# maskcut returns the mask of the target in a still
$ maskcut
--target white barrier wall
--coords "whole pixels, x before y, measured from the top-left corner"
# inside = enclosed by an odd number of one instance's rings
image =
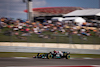
[[[0,42],[0,46],[16,46],[29,47],[40,47],[53,48],[67,48],[71,49],[69,48],[74,49],[90,49],[99,50],[100,48],[100,44],[96,45],[91,45],[93,44],[89,45],[91,44],[67,44],[53,43],[27,43],[23,42],[25,43],[19,42]]]

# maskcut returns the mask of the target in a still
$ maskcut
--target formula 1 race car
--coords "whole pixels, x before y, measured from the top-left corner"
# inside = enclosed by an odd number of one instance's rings
[[[70,54],[69,56],[70,52],[59,51],[57,52],[53,51],[55,52],[43,53],[45,54],[38,53],[36,57],[35,55],[33,58],[37,58],[48,59],[59,59],[63,58],[70,59]]]

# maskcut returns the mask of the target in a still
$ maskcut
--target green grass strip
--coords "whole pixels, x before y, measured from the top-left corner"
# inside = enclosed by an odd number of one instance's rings
[[[31,53],[19,52],[0,52],[0,57],[32,57],[37,55],[37,53]],[[100,54],[71,54],[69,55],[73,58],[100,58]],[[43,54],[42,52],[41,54]]]

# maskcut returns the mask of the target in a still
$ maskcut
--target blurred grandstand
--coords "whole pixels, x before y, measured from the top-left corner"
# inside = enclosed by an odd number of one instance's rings
[[[72,21],[62,22],[58,21],[54,22],[50,19],[53,17],[63,17],[64,14],[67,14],[72,12],[76,10],[83,10],[83,8],[79,7],[46,7],[44,8],[34,8],[33,10],[35,21],[34,21],[30,23],[31,22],[27,20],[25,21],[24,21],[21,19],[14,20],[10,18],[2,17],[0,19],[0,37],[1,35],[0,40],[2,42],[25,42],[42,43],[65,43],[82,44],[100,44],[100,23],[93,22],[93,19],[92,21],[90,20],[83,23],[79,26],[78,26],[76,22]],[[27,10],[24,10],[24,12],[27,12]],[[45,23],[44,21],[45,19]]]
[[[38,21],[30,23],[29,21],[23,21],[20,19],[15,20],[3,17],[1,19],[0,17],[1,22],[0,23],[0,42],[26,42],[41,43],[67,43],[80,44],[78,43],[83,44],[100,44],[100,27],[98,27],[97,23],[94,23],[90,22],[92,23],[88,22],[90,23],[87,22],[83,24],[81,25],[83,26],[78,26],[74,23],[72,24],[64,22],[57,22],[53,23],[52,21],[47,21],[43,23],[41,23]]]

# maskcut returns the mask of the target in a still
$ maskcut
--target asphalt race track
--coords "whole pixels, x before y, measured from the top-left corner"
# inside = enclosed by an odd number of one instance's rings
[[[100,59],[68,59],[70,60],[62,59],[43,59],[29,58],[0,58],[0,67],[28,67],[41,66],[61,66],[74,65],[100,65]]]

